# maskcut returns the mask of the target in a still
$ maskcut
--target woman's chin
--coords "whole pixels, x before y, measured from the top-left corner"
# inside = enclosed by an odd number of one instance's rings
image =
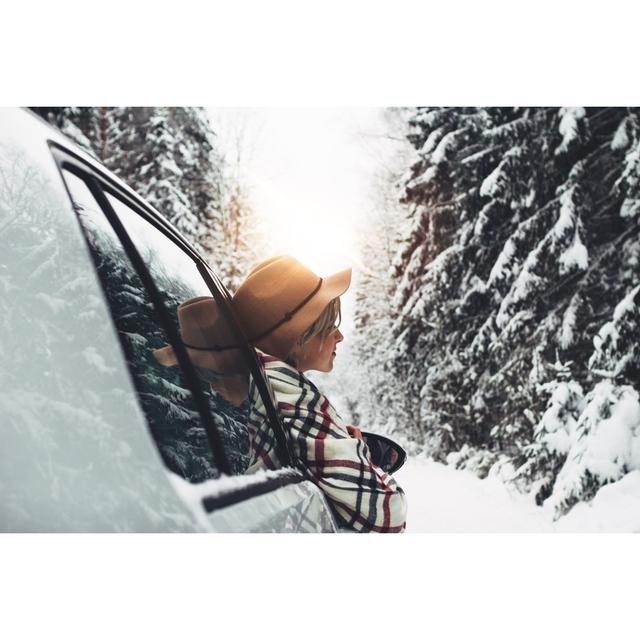
[[[333,370],[334,364],[334,357],[332,356],[323,364],[313,365],[309,366],[306,370],[314,370],[320,372],[327,373]]]

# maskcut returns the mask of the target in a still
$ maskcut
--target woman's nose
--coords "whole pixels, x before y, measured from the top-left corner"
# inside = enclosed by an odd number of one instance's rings
[[[336,329],[335,335],[335,339],[336,343],[343,341],[344,337],[342,333],[341,333],[339,329]]]

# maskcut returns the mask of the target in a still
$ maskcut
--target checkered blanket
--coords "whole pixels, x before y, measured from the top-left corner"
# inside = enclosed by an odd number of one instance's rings
[[[276,396],[277,408],[301,470],[325,493],[337,519],[342,526],[361,532],[401,532],[405,529],[406,501],[404,493],[392,477],[371,462],[368,449],[364,441],[352,437],[338,414],[328,400],[309,379],[288,364],[256,350]],[[266,420],[264,406],[253,384],[250,395],[251,407],[248,424],[252,440],[252,460],[247,472],[251,473],[259,469],[276,469],[282,466],[276,454],[275,437]]]

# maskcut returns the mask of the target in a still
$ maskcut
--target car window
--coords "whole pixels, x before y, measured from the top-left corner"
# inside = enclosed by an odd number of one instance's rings
[[[244,473],[250,461],[250,436],[247,426],[250,408],[255,409],[261,407],[249,367],[239,341],[220,306],[213,297],[194,260],[165,234],[119,199],[108,193],[107,198],[143,260],[158,290],[184,345],[189,347],[188,354],[197,372],[201,386],[214,416],[226,455],[234,474]],[[165,364],[170,366],[173,357],[172,348],[165,350]]]
[[[126,359],[138,392],[140,402],[161,455],[168,469],[191,482],[199,482],[220,476],[220,465],[214,459],[204,424],[191,391],[181,368],[157,356],[166,352],[169,340],[147,291],[125,252],[118,238],[84,181],[68,171],[64,171],[64,177],[71,194],[74,206],[88,241],[108,301],[110,305]],[[219,427],[218,432],[225,440],[225,450],[229,452],[229,462],[233,472],[241,474],[248,463],[249,442],[241,407],[219,401],[215,403],[214,420]],[[171,293],[181,300],[205,292],[191,278],[191,273],[185,273]],[[169,275],[165,271],[157,271],[163,283]],[[151,252],[159,259],[168,260],[167,254]]]

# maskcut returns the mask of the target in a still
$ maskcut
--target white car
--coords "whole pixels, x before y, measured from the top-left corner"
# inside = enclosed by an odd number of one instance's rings
[[[273,405],[271,392],[252,348],[242,341],[241,355],[249,371],[251,386],[260,396],[265,416],[279,443],[283,469],[244,475],[249,449],[245,403],[238,405],[212,389],[192,364],[179,338],[176,310],[178,303],[195,296],[214,296],[230,334],[242,340],[228,303],[229,294],[206,262],[163,217],[108,170],[31,112],[4,108],[0,112],[0,408],[0,530],[12,532],[194,531],[314,531],[336,531],[335,520],[322,492],[297,469]],[[154,356],[154,350],[173,344],[180,365],[163,367]]]

